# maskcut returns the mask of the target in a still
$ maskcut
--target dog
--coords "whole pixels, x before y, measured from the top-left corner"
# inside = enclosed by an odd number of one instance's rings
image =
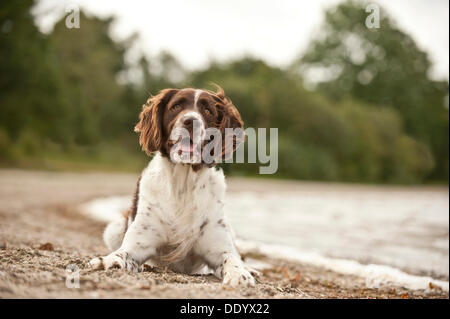
[[[228,129],[243,129],[243,122],[238,111],[219,86],[216,92],[192,88],[178,89],[165,89],[147,100],[139,116],[139,120],[134,130],[139,133],[139,142],[144,152],[155,155],[139,177],[131,207],[123,216],[109,224],[104,231],[104,240],[108,248],[112,251],[109,255],[92,259],[89,264],[95,269],[105,269],[116,267],[136,272],[142,269],[144,263],[154,266],[166,266],[173,271],[194,274],[207,265],[224,284],[234,286],[253,286],[255,282],[253,270],[244,264],[234,242],[234,233],[225,216],[223,210],[226,187],[225,178],[222,170],[215,167],[218,158],[225,159],[230,157],[243,140],[243,136],[234,136],[230,146],[226,138]],[[206,147],[204,138],[207,130],[212,128],[218,130],[221,134],[219,155],[205,162],[200,155],[202,150]],[[180,140],[175,133],[184,128],[189,134],[187,139]]]

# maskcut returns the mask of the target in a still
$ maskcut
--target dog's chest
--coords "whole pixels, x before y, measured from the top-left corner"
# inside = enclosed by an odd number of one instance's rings
[[[151,165],[144,173],[142,177],[141,189],[143,200],[141,203],[143,208],[147,206],[155,206],[157,216],[162,222],[165,228],[180,228],[184,229],[191,228],[198,228],[205,220],[209,216],[216,214],[221,211],[225,190],[225,181],[222,171],[218,171],[214,169],[206,169],[195,172],[186,165]]]
[[[193,219],[197,218],[201,219],[201,217],[209,212],[214,211],[217,204],[220,200],[220,193],[214,186],[210,179],[203,180],[202,179],[176,185],[172,194],[174,195],[165,203],[167,215],[167,217],[178,218],[182,216],[191,215]]]

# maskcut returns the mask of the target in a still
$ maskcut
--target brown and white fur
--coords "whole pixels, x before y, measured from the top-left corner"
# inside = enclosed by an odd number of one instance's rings
[[[204,134],[204,130],[209,127],[215,127],[225,135],[225,128],[243,128],[243,123],[237,110],[219,87],[218,92],[194,89],[167,89],[150,98],[144,106],[135,130],[140,133],[140,143],[144,152],[156,154],[143,171],[139,180],[131,209],[123,217],[109,224],[104,233],[105,243],[112,252],[106,256],[92,259],[89,264],[96,269],[118,267],[137,272],[142,264],[164,265],[175,271],[191,274],[197,272],[207,264],[218,278],[222,278],[224,284],[237,285],[254,285],[255,282],[250,269],[245,266],[234,244],[234,234],[224,215],[223,208],[226,185],[223,171],[215,169],[214,165],[193,160],[187,161],[180,158],[171,135],[176,128],[185,127],[191,135],[192,158],[196,157],[195,150],[198,145],[200,150],[203,144],[197,137]],[[231,150],[223,144],[221,157],[225,158],[230,155],[241,141],[235,139]],[[191,128],[194,121],[201,128],[196,132]]]

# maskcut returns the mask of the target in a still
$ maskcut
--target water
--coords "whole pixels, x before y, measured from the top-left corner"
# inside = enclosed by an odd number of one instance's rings
[[[352,259],[364,263],[373,263],[393,266],[414,274],[431,276],[448,280],[449,270],[449,213],[448,190],[384,190],[380,188],[371,188],[363,190],[323,191],[319,188],[310,191],[282,192],[228,192],[225,210],[239,238],[263,243],[294,247],[305,252],[313,252],[330,257]]]

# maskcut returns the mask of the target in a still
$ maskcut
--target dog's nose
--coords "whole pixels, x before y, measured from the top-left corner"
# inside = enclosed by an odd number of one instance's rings
[[[196,117],[190,116],[185,118],[182,121],[183,126],[191,132],[193,130],[198,128],[200,124],[200,122]]]
[[[193,125],[194,118],[193,117],[189,117],[189,118],[184,119],[183,124],[184,126],[188,127],[192,127]]]

